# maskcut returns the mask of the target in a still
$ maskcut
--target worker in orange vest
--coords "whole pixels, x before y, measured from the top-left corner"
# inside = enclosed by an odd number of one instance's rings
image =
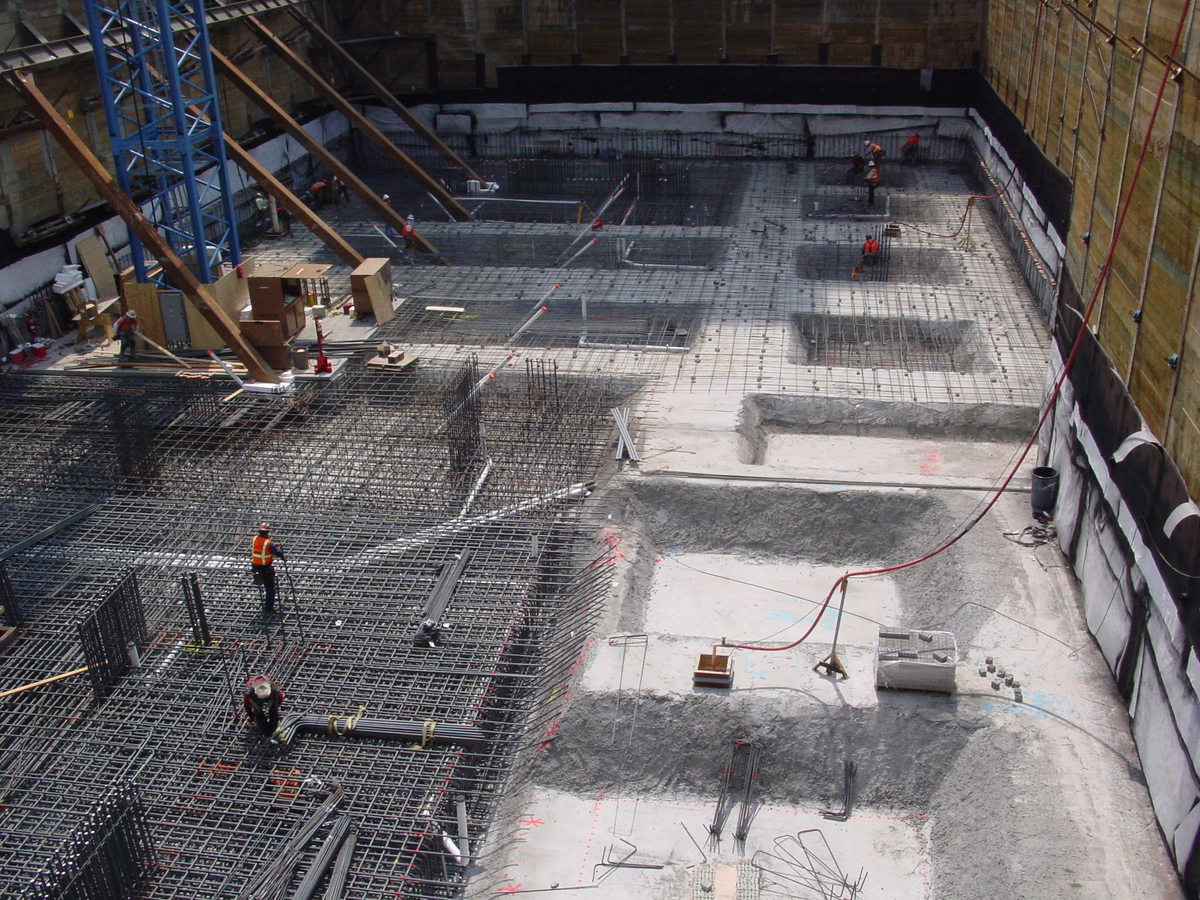
[[[869,162],[865,178],[868,191],[868,205],[874,205],[875,199],[875,192],[878,185],[879,177],[879,169],[875,162]]]
[[[867,235],[862,247],[862,257],[860,265],[864,267],[868,265],[875,265],[878,259],[879,247],[878,241],[871,235]]]
[[[415,220],[414,216],[410,214],[405,221],[402,227],[402,235],[405,241],[405,249],[410,251],[413,247],[415,242]]]
[[[878,164],[884,155],[884,149],[878,144],[869,140],[865,142],[865,152],[870,161]]]
[[[261,733],[269,737],[273,735],[278,725],[283,699],[283,692],[273,680],[266,676],[256,676],[247,682],[243,695],[243,707],[249,717]]]
[[[918,134],[912,134],[906,141],[902,148],[902,162],[912,165],[916,165],[917,153],[920,139]]]
[[[264,621],[268,623],[275,613],[276,580],[273,562],[276,557],[282,560],[286,558],[280,545],[270,539],[269,525],[265,522],[260,524],[257,535],[252,539],[252,572],[255,582],[263,587],[265,596],[264,605]]]
[[[135,338],[137,331],[137,311],[131,308],[118,318],[115,323],[115,330],[119,343],[118,362],[123,362],[128,355],[129,362],[137,362]]]

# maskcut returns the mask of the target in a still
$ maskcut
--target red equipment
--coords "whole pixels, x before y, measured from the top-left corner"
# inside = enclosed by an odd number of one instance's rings
[[[332,367],[330,361],[324,354],[323,349],[323,340],[322,319],[318,318],[314,318],[314,323],[316,328],[317,340],[317,353],[314,365],[314,374],[332,374]]]

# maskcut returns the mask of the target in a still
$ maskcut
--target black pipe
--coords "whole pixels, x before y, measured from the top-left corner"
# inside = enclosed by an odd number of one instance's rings
[[[422,745],[429,744],[480,745],[486,743],[487,737],[483,730],[474,726],[439,723],[432,720],[403,721],[359,718],[355,716],[333,716],[296,713],[283,717],[275,734],[280,743],[288,743],[298,733],[320,734],[369,738],[412,740],[420,741]]]

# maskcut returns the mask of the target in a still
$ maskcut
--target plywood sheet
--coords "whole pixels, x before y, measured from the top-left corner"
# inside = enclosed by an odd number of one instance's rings
[[[394,316],[390,278],[390,261],[386,259],[374,258],[366,260],[350,274],[356,313],[373,313],[377,324],[381,325],[391,320]]]
[[[122,285],[122,301],[126,310],[132,309],[137,311],[138,316],[139,330],[153,341],[163,345],[167,343],[159,302],[157,286],[153,284],[128,283]]]
[[[278,347],[285,346],[285,340],[279,322],[275,320],[242,320],[239,324],[241,332],[248,342],[260,349],[268,347]]]
[[[115,275],[105,248],[98,237],[93,235],[78,241],[75,245],[76,254],[85,274],[93,280],[99,299],[118,296]]]
[[[216,303],[236,322],[240,317],[241,310],[248,302],[248,286],[245,278],[255,272],[255,262],[251,257],[242,261],[242,275],[233,270],[208,286],[208,291]],[[206,350],[225,348],[225,343],[194,305],[190,302],[185,304],[189,333],[193,348]]]

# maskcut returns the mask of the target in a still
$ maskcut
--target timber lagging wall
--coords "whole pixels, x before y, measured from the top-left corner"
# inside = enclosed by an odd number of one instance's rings
[[[1200,231],[1200,121],[1197,40],[1191,30],[1196,7],[1182,0],[1099,0],[1095,6],[1065,2],[1058,7],[1012,0],[990,6],[983,72],[996,91],[1023,118],[1029,138],[1075,182],[1065,262],[1085,304],[1094,292],[1123,200],[1133,184],[1135,192],[1090,324],[1147,425],[1178,465],[1193,497],[1200,493],[1200,310],[1195,302]],[[1172,57],[1184,66],[1176,78],[1162,79],[1174,66],[1168,59],[1180,24],[1183,36]],[[1154,128],[1146,143],[1146,127],[1155,112]]]
[[[318,15],[328,30],[362,42],[359,56],[400,92],[430,89],[422,40],[433,39],[437,46],[437,88],[452,91],[496,86],[496,67],[524,65],[596,65],[631,64],[754,64],[871,66],[951,69],[971,66],[981,47],[985,5],[983,0],[625,0],[414,0],[406,3],[390,0],[362,7],[327,0],[319,0]],[[477,54],[481,54],[486,80],[478,81]]]

